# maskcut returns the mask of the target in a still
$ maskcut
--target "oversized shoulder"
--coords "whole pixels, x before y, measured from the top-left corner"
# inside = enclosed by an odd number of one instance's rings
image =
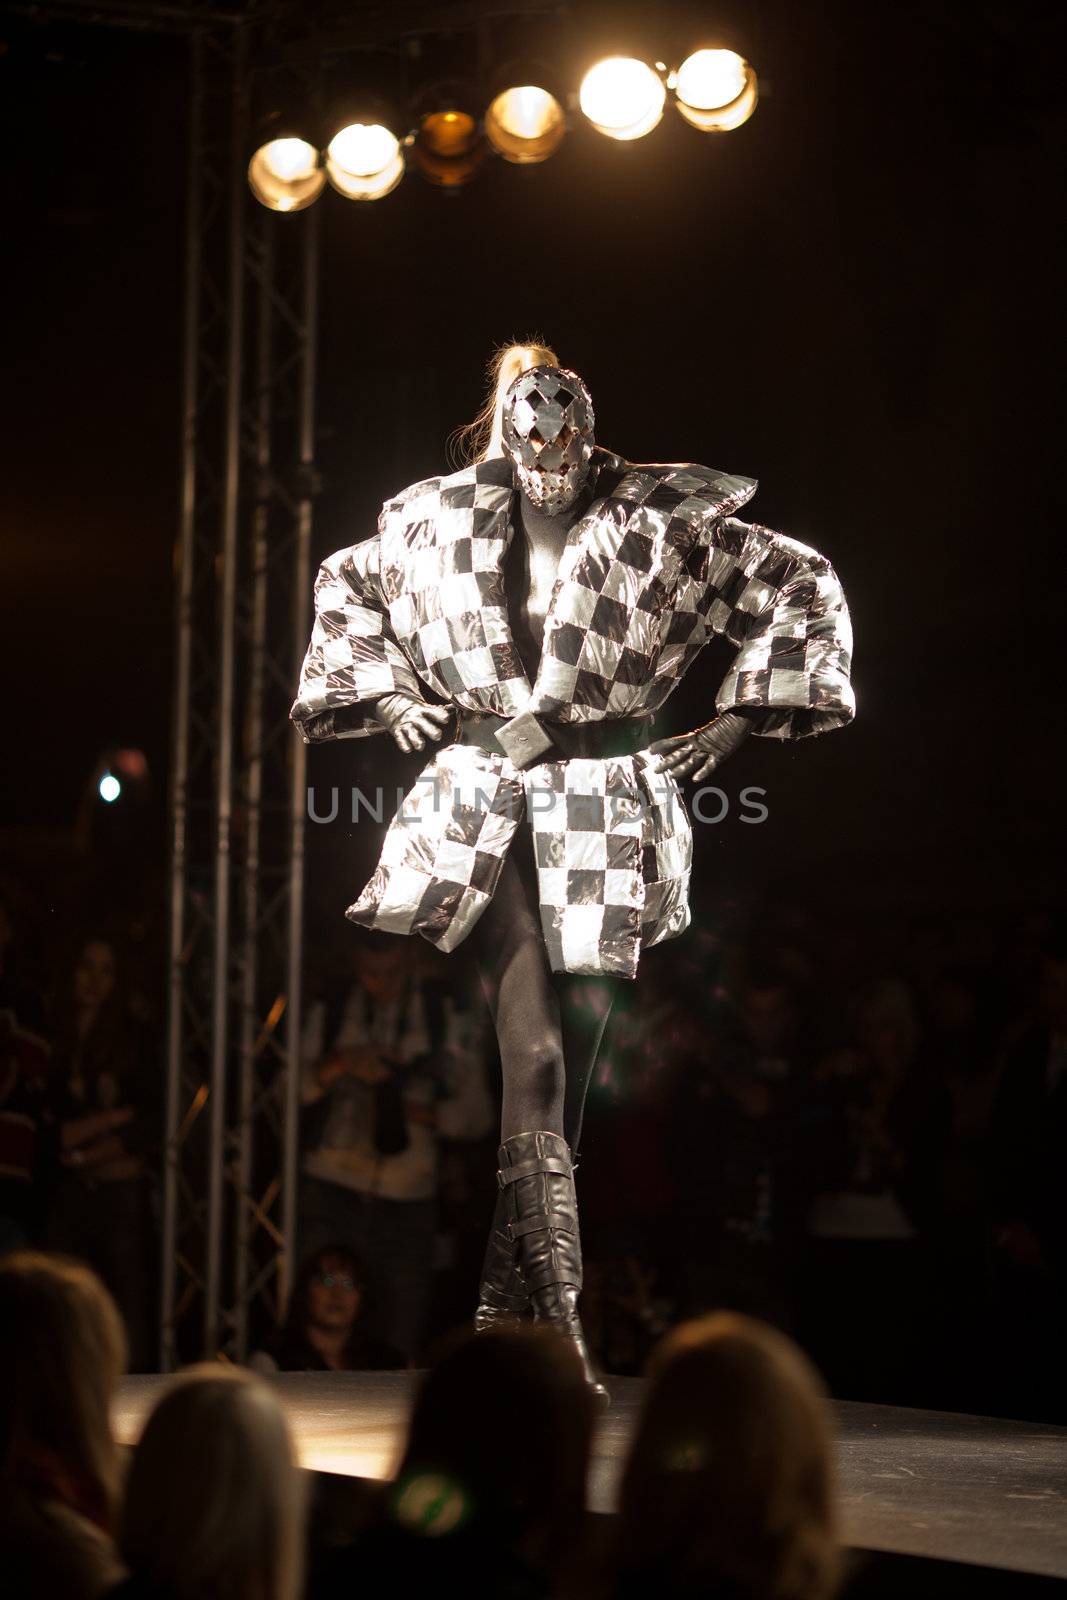
[[[382,510],[383,518],[400,517],[406,521],[416,520],[435,506],[472,507],[484,502],[506,502],[512,491],[512,474],[510,462],[501,457],[473,464],[449,474],[443,474],[418,480],[385,501]]]
[[[757,480],[692,462],[631,462],[608,452],[598,452],[593,461],[598,467],[595,493],[597,497],[632,505],[642,503],[648,510],[673,515],[685,507],[687,511],[698,514],[701,520],[729,516],[752,500],[758,486]]]

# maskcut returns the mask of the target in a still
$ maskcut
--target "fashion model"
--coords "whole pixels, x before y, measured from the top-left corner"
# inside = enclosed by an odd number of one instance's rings
[[[676,780],[705,781],[749,735],[795,739],[842,726],[853,717],[850,614],[832,565],[808,546],[735,515],[755,494],[756,481],[692,464],[634,464],[596,445],[593,402],[583,381],[542,344],[504,349],[484,415],[489,434],[472,466],[416,483],[385,503],[376,535],[325,560],[315,584],[316,619],[292,716],[306,743],[389,732],[405,752],[437,747],[387,832],[377,870],[345,915],[368,928],[423,936],[447,952],[471,936],[484,975],[499,1042],[504,1084],[497,1203],[483,1270],[476,1327],[526,1313],[557,1324],[573,1339],[599,1397],[577,1313],[582,1266],[573,1171],[583,1106],[602,1027],[581,1027],[577,987],[635,977],[641,951],[686,929],[693,834]],[[650,721],[713,635],[725,635],[738,650],[713,699],[717,716],[695,731],[649,743]]]

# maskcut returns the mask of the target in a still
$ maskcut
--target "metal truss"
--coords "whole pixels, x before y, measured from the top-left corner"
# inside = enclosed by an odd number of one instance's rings
[[[292,217],[255,206],[245,182],[255,104],[292,97],[315,111],[326,57],[399,44],[412,36],[566,11],[558,0],[482,4],[476,0],[314,0],[310,7],[284,0],[15,0],[12,9],[28,18],[185,35],[189,51],[188,189],[186,203],[181,505],[175,556],[175,645],[169,809],[168,987],[160,1361],[164,1370],[205,1354],[242,1360],[252,1337],[282,1320],[292,1278],[295,1242],[306,776],[305,747],[287,720],[310,625],[319,205]]]
[[[309,626],[318,260],[316,210],[286,218],[253,205],[246,184],[250,106],[258,84],[249,56],[256,29],[224,26],[192,33],[186,268],[182,497],[176,578],[176,645],[170,803],[169,999],[162,1267],[162,1366],[216,1351],[242,1360],[259,1306],[268,1326],[282,1316],[292,1272],[299,1090],[305,770],[304,747],[287,720]],[[314,97],[313,71],[275,67],[271,72],[303,70],[302,92]]]

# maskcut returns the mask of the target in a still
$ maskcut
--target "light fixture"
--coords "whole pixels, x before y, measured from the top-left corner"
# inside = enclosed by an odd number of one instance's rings
[[[321,164],[319,152],[302,137],[291,136],[271,139],[260,146],[253,155],[248,168],[248,181],[257,200],[269,209],[284,213],[302,210],[314,202],[325,187],[326,175]]]
[[[448,109],[430,113],[423,117],[420,123],[418,139],[427,149],[444,158],[453,158],[467,153],[477,140],[478,131],[476,119],[467,111],[456,109]]]
[[[382,198],[396,188],[403,176],[405,164],[403,150],[397,136],[383,123],[354,121],[341,128],[331,139],[326,152],[326,174],[333,187],[348,198],[359,200],[374,200]]]
[[[662,118],[666,95],[664,84],[657,72],[643,61],[627,57],[610,57],[599,62],[586,73],[579,90],[579,102],[582,112],[600,133],[617,140],[636,140],[652,131]]]
[[[485,153],[471,92],[466,86],[458,83],[440,83],[427,88],[416,104],[418,127],[411,145],[412,156],[421,173],[430,181],[444,188],[456,188],[468,181],[480,165]]]
[[[122,791],[121,782],[111,772],[105,772],[101,777],[98,784],[98,791],[101,798],[107,803],[112,803],[118,799]]]
[[[730,131],[745,122],[752,114],[758,98],[756,73],[741,56],[728,49],[702,49],[690,54],[668,81],[675,92],[677,109],[686,121],[701,131],[712,132]]]
[[[498,73],[495,81],[496,91],[485,113],[484,122],[486,136],[497,153],[513,164],[534,164],[548,159],[560,145],[566,131],[566,118],[560,95],[548,69],[541,62],[531,59],[511,62]]]

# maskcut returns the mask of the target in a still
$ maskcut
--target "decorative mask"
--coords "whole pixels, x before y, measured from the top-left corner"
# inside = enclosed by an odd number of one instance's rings
[[[522,373],[509,387],[502,406],[502,439],[504,451],[512,463],[520,487],[531,503],[551,515],[561,514],[575,503],[588,477],[590,458],[595,444],[593,403],[583,380],[571,370],[541,364]]]

